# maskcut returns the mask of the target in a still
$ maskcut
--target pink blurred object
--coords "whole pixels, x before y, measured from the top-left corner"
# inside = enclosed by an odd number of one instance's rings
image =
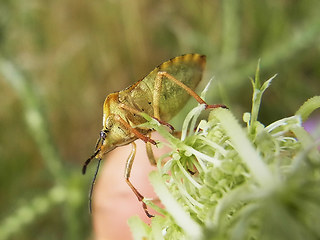
[[[310,133],[312,136],[316,138],[316,140],[320,140],[320,114],[316,114],[318,115],[313,116],[303,123],[302,125],[306,131]],[[320,149],[320,144],[318,147],[319,151]]]

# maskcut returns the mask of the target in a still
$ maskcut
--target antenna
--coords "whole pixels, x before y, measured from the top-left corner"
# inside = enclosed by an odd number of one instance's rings
[[[91,187],[89,193],[89,212],[91,215],[92,211],[92,198],[93,190],[95,183],[98,172],[100,167],[101,161],[103,159],[99,158],[101,159],[98,159],[98,162],[95,174],[94,175],[91,185]]]
[[[88,159],[86,160],[83,166],[82,171],[83,176],[86,172],[87,167],[89,163],[90,163],[92,159],[96,157],[96,156],[101,150],[101,148],[99,148],[99,149],[95,151],[93,155]]]

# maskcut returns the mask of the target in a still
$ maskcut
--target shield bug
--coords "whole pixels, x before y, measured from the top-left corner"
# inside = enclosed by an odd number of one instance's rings
[[[103,110],[103,127],[101,131],[93,154],[83,165],[82,173],[85,174],[87,166],[92,159],[96,158],[99,160],[97,169],[93,179],[89,196],[89,207],[91,213],[91,201],[93,188],[101,160],[105,154],[120,146],[132,143],[132,150],[127,160],[125,167],[125,180],[140,201],[147,216],[152,217],[147,210],[147,206],[143,201],[143,197],[133,185],[130,181],[130,174],[136,150],[135,139],[141,139],[147,144],[147,151],[151,164],[155,164],[151,148],[151,144],[156,146],[156,142],[150,138],[151,129],[135,127],[147,121],[140,114],[145,113],[167,126],[173,131],[173,127],[166,122],[179,112],[186,103],[190,96],[194,97],[200,104],[205,104],[207,110],[209,108],[226,107],[219,104],[213,105],[209,105],[202,99],[194,91],[201,79],[206,62],[206,56],[198,54],[186,54],[171,59],[163,63],[157,67],[145,77],[124,90],[109,94],[104,101]]]

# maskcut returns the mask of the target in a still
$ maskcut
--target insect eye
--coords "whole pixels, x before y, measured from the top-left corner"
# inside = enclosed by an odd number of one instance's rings
[[[106,136],[107,130],[104,130],[100,132],[100,139],[101,139],[105,140]]]

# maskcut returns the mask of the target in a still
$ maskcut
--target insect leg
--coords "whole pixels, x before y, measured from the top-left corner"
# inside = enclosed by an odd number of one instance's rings
[[[207,109],[223,107],[221,108],[227,108],[225,105],[219,104],[210,105],[205,102],[199,95],[190,88],[174,77],[168,73],[166,72],[158,72],[156,79],[155,88],[156,90],[157,83],[158,79],[162,79],[160,78],[165,77],[167,78],[182,88],[190,95],[196,99],[196,101],[200,103],[201,104],[205,104],[206,108]],[[157,101],[159,101],[158,99]],[[161,85],[161,82],[160,83]],[[160,96],[160,93],[159,94]]]
[[[146,204],[143,201],[144,198],[132,184],[129,179],[133,163],[136,153],[136,145],[133,141],[132,144],[132,149],[130,154],[127,160],[125,169],[125,173],[124,175],[127,183],[137,197],[140,202],[142,202],[142,206],[146,214],[149,218],[153,217],[153,215],[152,215],[148,212]]]
[[[150,142],[146,142],[146,150],[148,158],[151,164],[152,165],[156,165],[156,161],[153,153],[152,146]],[[129,111],[138,115],[141,115],[142,112],[124,104],[120,104],[119,107]],[[167,126],[171,131],[171,133],[173,133],[175,129],[174,128],[172,125],[166,122],[156,118],[157,117],[152,117],[155,119],[161,124]],[[149,133],[147,137],[151,139],[151,133]]]
[[[133,113],[141,116],[141,114],[142,112],[138,110],[124,104],[119,104],[119,107],[129,111]],[[172,125],[164,121],[160,120],[160,118],[158,117],[153,116],[153,118],[151,115],[152,118],[156,120],[161,124],[166,126],[172,131],[170,132],[174,132],[175,129],[174,128]]]
[[[150,164],[154,166],[156,165],[156,160],[152,149],[152,145],[150,143],[146,143],[146,151]],[[151,133],[150,134],[149,132],[148,137],[151,137]]]
[[[115,120],[120,122],[123,126],[131,132],[137,137],[144,141],[145,143],[149,142],[154,145],[156,145],[156,142],[150,138],[146,136],[141,133],[136,129],[134,128],[128,123],[124,120],[118,115],[115,115]]]

